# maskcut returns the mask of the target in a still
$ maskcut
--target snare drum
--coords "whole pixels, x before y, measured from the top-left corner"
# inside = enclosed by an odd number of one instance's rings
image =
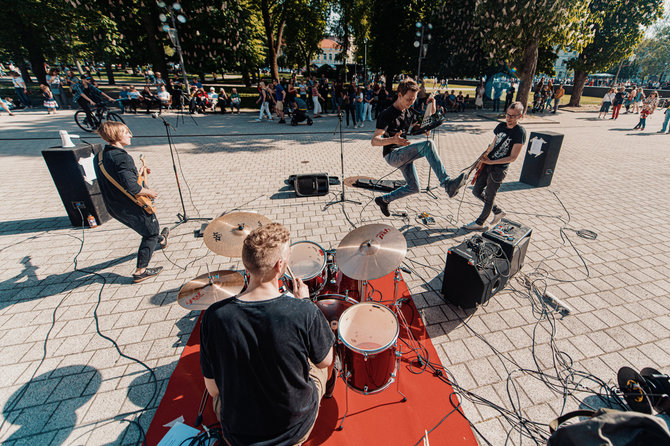
[[[319,295],[315,303],[324,315],[330,326],[333,331],[337,335],[339,319],[343,312],[350,307],[358,303],[357,301],[342,295],[332,294]]]
[[[353,390],[366,395],[380,392],[387,388],[396,378],[398,365],[397,340],[399,333],[399,324],[395,315],[390,309],[383,305],[371,302],[363,302],[350,307],[343,312],[338,324],[338,336],[344,347],[342,358],[345,383]]]
[[[289,260],[289,266],[294,275],[306,284],[310,292],[310,297],[314,298],[319,294],[324,287],[327,281],[326,254],[324,249],[316,243],[309,241],[299,241],[291,245],[291,254]],[[286,274],[284,281],[292,291],[292,282]]]

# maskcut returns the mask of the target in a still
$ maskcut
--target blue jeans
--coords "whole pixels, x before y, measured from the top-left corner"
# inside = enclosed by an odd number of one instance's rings
[[[363,122],[363,115],[364,103],[362,102],[355,102],[356,120],[359,124]]]
[[[666,113],[665,116],[665,118],[662,127],[661,132],[666,132],[666,130],[670,121],[670,113]]]
[[[444,186],[449,179],[443,164],[438,154],[432,141],[428,140],[421,142],[402,147],[397,148],[385,157],[386,162],[390,165],[399,169],[403,175],[407,184],[383,196],[382,199],[388,203],[412,194],[418,193],[420,189],[417,173],[413,162],[417,159],[425,157],[431,168],[435,173],[441,186]]]
[[[29,107],[31,106],[31,102],[29,97],[24,93],[24,89],[22,88],[16,88],[15,86],[15,90],[18,96],[20,101],[24,106]]]

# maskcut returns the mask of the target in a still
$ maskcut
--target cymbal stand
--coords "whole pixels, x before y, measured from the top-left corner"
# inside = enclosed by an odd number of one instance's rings
[[[195,423],[195,427],[201,426],[204,411],[209,395],[207,388],[206,387],[202,396],[199,408],[197,417]]]
[[[345,195],[344,172],[344,146],[343,141],[342,120],[342,116],[341,111],[338,115],[338,124],[335,131],[339,130],[340,147],[341,155],[341,183],[342,191],[339,199],[334,200],[328,203],[324,206],[323,210],[325,210],[330,206],[337,203],[344,203],[346,202],[361,205],[361,203],[353,200],[347,199]]]

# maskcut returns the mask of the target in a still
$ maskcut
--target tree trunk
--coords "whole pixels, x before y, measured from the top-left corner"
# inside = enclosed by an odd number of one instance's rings
[[[261,9],[266,37],[266,43],[268,50],[268,56],[272,79],[279,77],[277,58],[278,56],[278,46],[275,45],[274,35],[272,25],[272,19],[270,11],[270,7],[267,0],[261,0]],[[281,29],[277,41],[280,46],[281,43]]]
[[[18,65],[21,73],[21,76],[24,80],[26,84],[32,84],[32,80],[31,80],[27,65],[26,63],[22,63]]]
[[[111,85],[116,85],[112,67],[112,64],[109,60],[105,62],[105,66],[106,74],[108,78],[108,84]]]
[[[525,49],[522,61],[522,67],[520,79],[520,83],[516,99],[524,105],[524,114],[526,109],[526,108],[533,82],[533,78],[535,73],[538,57],[538,41],[534,37],[528,44]]]
[[[574,81],[572,93],[568,106],[575,107],[580,107],[580,102],[586,82],[587,78],[587,73],[584,71],[576,70],[574,76]]]

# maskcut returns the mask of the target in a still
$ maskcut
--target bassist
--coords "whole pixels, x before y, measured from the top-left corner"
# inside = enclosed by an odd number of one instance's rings
[[[166,248],[169,229],[165,228],[159,233],[160,227],[150,202],[147,204],[146,197],[152,200],[157,197],[157,193],[146,186],[145,179],[150,170],[144,166],[138,171],[131,156],[123,148],[130,145],[132,134],[126,125],[119,122],[107,121],[102,123],[97,132],[103,140],[108,143],[101,152],[97,154],[94,163],[96,174],[106,207],[113,217],[142,236],[142,240],[138,252],[136,269],[133,274],[133,282],[137,283],[159,274],[163,267],[147,267],[155,249]]]

